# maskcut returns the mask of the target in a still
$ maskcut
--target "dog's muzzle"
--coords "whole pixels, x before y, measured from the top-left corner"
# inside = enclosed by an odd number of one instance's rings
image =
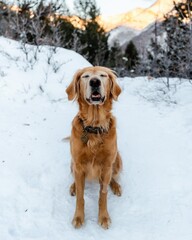
[[[101,91],[101,82],[100,80],[96,78],[92,78],[89,83],[89,85],[91,89],[91,94],[89,98],[87,98],[87,101],[92,104],[99,104],[104,102],[105,97],[102,96]]]

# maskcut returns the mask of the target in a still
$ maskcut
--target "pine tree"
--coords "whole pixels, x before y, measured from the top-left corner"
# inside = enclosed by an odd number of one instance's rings
[[[70,49],[72,49],[74,44],[74,35],[75,29],[73,25],[70,21],[67,20],[62,18],[63,17],[59,17],[54,23],[55,24],[51,24],[51,28],[53,41],[53,45],[54,45]]]
[[[93,0],[76,0],[75,3],[75,8],[77,12],[77,14],[80,18],[84,24],[83,23],[82,29],[77,32],[77,36],[79,37],[81,45],[81,48],[79,49],[79,53],[83,55],[89,61],[94,65],[104,65],[107,59],[109,53],[108,50],[108,36],[105,32],[103,28],[98,22],[98,18],[100,14],[100,11],[96,4],[97,3]]]
[[[165,19],[164,25],[166,33],[166,43],[167,47],[166,52],[166,58],[167,58],[165,62],[169,62],[169,72],[171,77],[187,77],[188,75],[188,70],[189,70],[187,65],[189,54],[188,56],[188,51],[192,51],[190,49],[190,37],[189,30],[188,26],[184,23],[179,21],[180,20],[176,17],[174,16],[170,16]]]
[[[122,62],[123,54],[120,46],[118,41],[115,41],[113,45],[111,47],[109,51],[109,55],[107,63],[108,66],[116,69],[122,66]]]
[[[167,44],[162,43],[164,42],[159,42],[158,37],[157,31],[157,24],[155,24],[154,35],[154,36],[155,37],[151,38],[150,47],[147,51],[147,54],[148,58],[146,62],[146,74],[155,77],[159,77],[164,76],[169,77],[170,73],[169,74],[169,69],[170,61],[168,61],[167,52]],[[162,28],[161,24],[159,25],[158,26],[160,28]]]
[[[178,4],[174,3],[174,8],[166,17],[165,15],[165,20],[163,24],[166,34],[166,48],[164,60],[169,76],[173,77],[177,77],[192,78],[192,53],[191,55],[192,49],[192,30],[191,25],[192,17],[191,12],[192,14],[192,4],[191,0],[186,0]]]
[[[136,47],[132,41],[130,41],[127,46],[125,50],[125,57],[127,58],[126,65],[129,71],[132,70],[133,72],[136,68],[136,67],[139,63],[139,57],[138,52],[136,48]]]
[[[174,3],[174,9],[170,13],[166,15],[161,27],[165,34],[165,40],[164,44],[163,44],[157,40],[157,33],[151,41],[150,48],[152,49],[148,52],[149,74],[156,76],[160,76],[167,77],[167,85],[169,88],[169,77],[173,77],[192,78],[192,0],[186,0],[178,4]]]
[[[177,4],[175,2],[174,4],[174,8],[176,12],[176,16],[178,20],[178,25],[180,26],[180,30],[183,34],[183,37],[181,41],[182,41],[185,46],[185,50],[183,52],[183,56],[185,53],[185,62],[183,65],[183,71],[186,73],[182,75],[191,79],[192,79],[192,1],[190,0],[185,0]]]

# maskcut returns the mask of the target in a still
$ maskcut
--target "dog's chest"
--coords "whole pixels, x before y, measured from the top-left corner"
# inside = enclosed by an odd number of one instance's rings
[[[101,169],[100,165],[96,164],[93,162],[89,162],[86,167],[85,175],[86,173],[86,179],[91,180],[98,180],[100,177],[101,173]]]
[[[101,135],[97,134],[99,135],[93,134],[95,135],[91,134],[87,134],[87,135],[84,140],[85,141],[87,142],[84,143],[85,149],[86,147],[89,153],[90,151],[93,155],[97,155],[101,150],[102,149],[103,149],[104,142],[104,138]]]
[[[99,135],[95,135],[89,134],[88,137],[88,139],[86,143],[84,143],[84,147],[86,148],[87,157],[86,155],[87,160],[86,169],[86,178],[89,180],[97,180],[100,178],[101,172],[101,162],[102,158],[101,157],[101,153],[103,150],[104,144],[103,146],[104,141],[102,137]]]

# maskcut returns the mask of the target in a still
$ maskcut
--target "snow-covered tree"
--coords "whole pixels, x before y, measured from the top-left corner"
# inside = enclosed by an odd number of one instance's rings
[[[149,74],[156,76],[164,76],[168,78],[173,77],[192,78],[192,0],[186,0],[178,4],[174,3],[174,8],[171,12],[166,15],[164,20],[161,26],[162,30],[165,34],[165,40],[163,45],[158,41],[156,33],[154,39],[151,40],[150,51],[148,51],[148,62]],[[167,85],[169,85],[169,81],[167,81]]]

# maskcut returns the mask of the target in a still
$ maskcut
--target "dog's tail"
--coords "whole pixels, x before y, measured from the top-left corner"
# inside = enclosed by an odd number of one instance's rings
[[[64,138],[63,137],[62,142],[69,142],[70,140],[70,136],[68,136]]]

